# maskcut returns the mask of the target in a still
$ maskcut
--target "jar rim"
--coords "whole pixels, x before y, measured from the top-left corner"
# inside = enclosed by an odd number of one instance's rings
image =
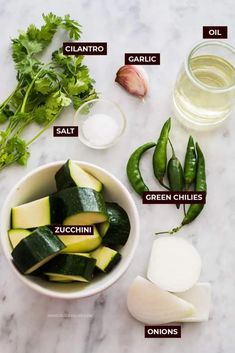
[[[210,46],[216,46],[223,47],[232,52],[233,52],[235,58],[235,48],[231,45],[227,43],[219,41],[213,40],[209,40],[207,41],[203,41],[194,46],[190,51],[186,58],[185,67],[186,72],[189,77],[199,88],[216,93],[223,93],[228,92],[234,89],[235,89],[235,83],[232,85],[228,87],[224,88],[220,88],[214,87],[207,85],[199,80],[194,74],[191,67],[190,62],[191,59],[197,50],[203,47]]]

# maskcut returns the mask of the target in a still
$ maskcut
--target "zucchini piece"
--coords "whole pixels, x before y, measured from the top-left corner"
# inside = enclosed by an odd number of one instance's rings
[[[130,232],[130,223],[129,218],[125,210],[120,206],[116,203],[106,202],[106,206],[108,215],[109,226],[106,232],[103,237],[103,244],[112,247],[120,246],[124,246],[126,243],[128,239]]]
[[[102,240],[102,239],[95,226],[94,229],[93,235],[60,235],[58,236],[60,239],[65,245],[66,246],[64,250],[62,250],[62,253],[70,253],[70,252],[74,253],[85,252],[89,252],[97,248],[101,244]]]
[[[68,160],[59,170],[56,174],[55,177],[57,189],[58,191],[71,187],[77,186],[82,187],[86,187],[91,188],[99,192],[102,190],[102,183],[97,179],[93,176],[85,171],[76,163],[74,161]]]
[[[98,230],[102,238],[103,237],[104,237],[108,230],[110,224],[109,221],[104,221],[106,222],[103,222],[97,225]]]
[[[84,278],[85,277],[79,276],[65,275],[61,275],[55,274],[57,275],[46,273],[44,274],[48,276],[48,280],[50,281],[54,281],[62,283],[68,283],[76,281],[79,282],[83,282],[88,283],[89,281]]]
[[[20,241],[32,233],[28,230],[24,229],[10,229],[9,231],[8,229],[8,234],[9,238],[12,248],[14,248],[18,245]]]
[[[28,236],[20,241],[20,243],[13,249],[12,254],[13,260],[18,269],[23,273],[28,274],[32,273],[34,271],[50,260],[56,255],[65,247],[62,241],[58,237],[54,235],[48,227],[39,227]]]
[[[85,188],[73,187],[71,188],[65,189],[53,195],[54,199],[54,203],[56,206],[55,211],[57,215],[62,221],[63,225],[90,225],[103,222],[108,219],[105,202],[102,193],[99,193],[94,190],[90,188]]]
[[[51,195],[25,204],[12,208],[12,228],[22,228],[26,229],[31,228],[35,228],[52,224],[79,225],[79,224],[86,225],[91,225],[97,223],[104,222],[108,217],[105,204],[102,193],[99,193],[90,188],[82,188],[74,187],[72,188],[65,189]]]
[[[121,259],[121,254],[117,252],[117,251],[104,246],[102,246],[100,247],[91,253],[91,255],[95,260],[96,258],[96,267],[102,271],[103,272],[110,272],[118,263]]]
[[[50,275],[52,276],[48,276],[48,280],[50,281],[64,283],[68,283],[72,282],[72,280],[62,277],[64,276],[54,275]]]
[[[55,276],[65,279],[84,282],[88,282],[92,279],[96,261],[90,254],[78,253],[71,254],[60,254],[44,266],[43,270],[44,274],[50,277]]]
[[[32,228],[36,228],[42,226],[48,225],[52,223],[51,217],[50,206],[50,197],[46,195],[46,197],[27,203],[12,208],[12,228],[25,228],[23,229]]]

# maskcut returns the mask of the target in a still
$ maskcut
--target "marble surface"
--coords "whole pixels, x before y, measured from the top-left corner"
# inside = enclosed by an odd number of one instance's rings
[[[234,184],[235,166],[234,161],[235,149],[234,130],[234,114],[220,130],[208,133],[193,133],[204,149],[207,162],[208,182],[208,203],[199,219],[181,231],[181,235],[191,241],[200,252],[203,262],[201,280],[211,282],[213,291],[213,304],[210,321],[202,324],[183,324],[181,339],[144,339],[143,325],[133,319],[127,312],[126,299],[128,286],[137,274],[145,275],[154,232],[176,225],[181,219],[173,206],[142,205],[138,197],[132,193],[138,207],[141,220],[141,239],[134,259],[128,271],[116,284],[101,294],[82,300],[65,301],[48,298],[30,290],[16,278],[9,268],[1,251],[0,260],[0,351],[7,353],[33,353],[46,352],[63,353],[68,350],[72,353],[99,353],[108,351],[125,353],[141,351],[147,352],[176,353],[233,353],[235,348],[235,337],[233,331],[235,323],[235,282],[234,278],[235,258],[235,193]],[[2,101],[15,85],[15,73],[10,54],[10,37],[14,37],[19,29],[23,29],[31,23],[40,23],[41,13],[52,11],[58,14],[69,13],[83,24],[83,41],[107,41],[109,55],[105,57],[91,57],[86,60],[97,83],[96,87],[103,97],[111,98],[119,103],[125,111],[128,123],[126,133],[116,146],[106,151],[91,150],[72,139],[52,139],[52,131],[48,130],[31,148],[32,155],[26,168],[13,166],[0,173],[0,206],[15,183],[28,172],[45,163],[68,158],[89,161],[106,168],[121,180],[130,190],[125,173],[125,167],[128,156],[139,144],[155,139],[163,123],[171,113],[171,95],[177,72],[188,50],[201,39],[201,25],[228,25],[230,42],[234,43],[234,0],[219,1],[215,0],[166,0],[161,2],[152,0],[106,0],[28,1],[0,0],[0,21],[1,25],[0,50],[0,97]],[[144,103],[128,95],[114,83],[115,72],[123,63],[123,55],[125,51],[161,52],[161,67],[151,66],[146,68],[150,76],[150,92]],[[184,152],[188,133],[174,118],[172,139],[181,158]],[[157,187],[149,165],[151,157],[148,153],[141,164],[146,181],[153,189]],[[73,116],[72,110],[68,110],[60,117],[59,124],[70,124]]]

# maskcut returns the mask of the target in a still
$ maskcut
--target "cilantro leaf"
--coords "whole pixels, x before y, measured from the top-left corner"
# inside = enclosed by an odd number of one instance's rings
[[[81,25],[76,21],[71,19],[69,14],[68,14],[66,15],[65,15],[61,25],[61,27],[65,29],[65,30],[69,32],[69,35],[70,39],[74,39],[77,40],[79,39],[81,34],[81,29],[80,31]]]
[[[50,123],[50,122],[54,120],[55,116],[59,115],[60,111],[65,107],[71,104],[71,100],[62,92],[60,90],[52,94],[46,99],[45,104],[38,106],[34,111],[34,121],[38,123],[40,125],[46,125]]]
[[[51,93],[54,91],[58,90],[58,82],[56,76],[49,73],[48,73],[43,76],[43,77],[36,79],[34,86],[34,89],[38,92],[43,93],[41,94],[46,95]]]
[[[7,121],[7,125],[6,129],[0,132],[0,170],[13,162],[17,162],[22,165],[26,165],[29,155],[28,146],[40,136],[47,128],[53,124],[63,109],[72,103],[75,109],[85,102],[98,97],[94,87],[95,81],[91,78],[87,66],[82,64],[83,56],[64,56],[61,47],[52,54],[52,59],[49,63],[45,63],[40,60],[40,56],[50,43],[59,28],[65,31],[70,39],[79,40],[81,33],[81,25],[76,21],[71,19],[69,14],[62,17],[50,13],[46,15],[43,14],[44,23],[38,28],[32,23],[25,32],[21,31],[17,38],[12,39],[12,57],[15,63],[18,83],[15,89],[12,93],[0,106],[0,123]],[[27,142],[21,138],[23,132],[33,121],[42,126],[42,129]]]

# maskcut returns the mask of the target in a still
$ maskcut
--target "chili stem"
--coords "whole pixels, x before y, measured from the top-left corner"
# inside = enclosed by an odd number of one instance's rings
[[[154,234],[156,235],[164,234],[168,234],[172,235],[179,231],[183,226],[184,225],[181,225],[177,227],[172,229],[173,230],[158,232]]]
[[[187,205],[183,204],[184,216],[186,215],[186,206]]]
[[[172,143],[169,137],[168,139],[172,150],[172,154],[174,158],[175,156],[175,151]]]
[[[162,182],[160,180],[159,182],[161,186],[162,186],[169,191],[170,191],[170,188]]]

